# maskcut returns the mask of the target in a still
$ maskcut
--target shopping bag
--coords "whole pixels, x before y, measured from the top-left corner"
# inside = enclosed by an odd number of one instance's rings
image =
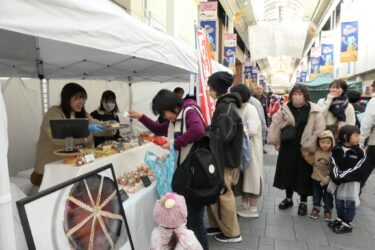
[[[157,186],[157,190],[160,197],[164,195],[169,192],[173,192],[171,185],[173,177],[175,165],[175,157],[174,144],[172,140],[171,144],[170,151],[164,158],[160,157],[153,152],[147,151],[145,157],[144,161],[151,169],[154,173],[156,177]]]

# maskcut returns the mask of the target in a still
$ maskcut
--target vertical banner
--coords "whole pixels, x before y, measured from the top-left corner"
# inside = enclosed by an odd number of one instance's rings
[[[324,73],[331,74],[333,73],[334,65],[334,45],[332,44],[323,44],[321,45],[322,51],[320,59],[320,73]]]
[[[303,72],[302,70],[300,74],[301,82],[306,82],[307,76],[307,72],[303,70]]]
[[[199,52],[199,101],[203,117],[208,126],[211,122],[211,118],[213,114],[214,110],[214,106],[215,104],[213,99],[208,95],[208,91],[207,86],[208,78],[212,73],[212,69],[211,58],[209,54],[210,48],[209,39],[207,33],[201,29],[197,25],[196,30],[197,47]]]
[[[314,57],[310,58],[311,67],[310,68],[310,80],[314,79],[320,72],[320,57]]]
[[[340,61],[343,62],[356,62],[358,59],[358,21],[352,21],[350,22],[342,22],[341,25],[341,48],[340,53],[341,51]]]
[[[258,82],[258,68],[255,66],[253,66],[252,69],[252,79],[255,84],[259,83]]]
[[[245,58],[244,71],[244,75],[245,83],[249,85],[250,83],[251,85],[252,73],[252,66],[250,58]]]
[[[311,48],[310,57],[310,65],[311,63],[310,70],[310,80],[314,79],[320,72],[320,61],[321,51],[321,47],[313,47]]]
[[[217,21],[216,23],[217,17],[217,8],[218,4],[215,0],[214,2],[201,2],[199,8],[200,12],[199,17],[200,15],[200,25],[201,29],[205,30],[208,35],[212,51],[215,52],[217,51],[216,45],[216,41]]]
[[[334,71],[334,35],[335,35],[333,31],[322,31],[321,34],[321,47],[320,68],[320,73],[325,73],[330,74],[332,75]]]
[[[223,65],[229,68],[235,73],[235,65],[236,55],[237,35],[235,34],[225,34],[224,37],[224,58]]]

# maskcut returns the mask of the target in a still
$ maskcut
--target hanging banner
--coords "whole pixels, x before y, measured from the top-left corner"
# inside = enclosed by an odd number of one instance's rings
[[[312,47],[310,51],[310,57],[312,57],[316,58],[321,56],[321,47]]]
[[[305,71],[301,71],[300,76],[299,76],[301,80],[301,82],[306,82],[307,76],[307,72]]]
[[[341,25],[341,58],[340,62],[356,62],[358,59],[358,21],[353,21],[349,22],[342,22]]]
[[[334,45],[332,44],[322,44],[321,49],[322,47],[322,51],[320,59],[320,73],[324,73],[331,74],[333,73],[334,65]]]
[[[199,101],[203,117],[207,126],[211,123],[211,118],[213,114],[215,106],[214,100],[208,95],[208,90],[207,86],[208,78],[212,73],[212,67],[210,53],[210,48],[208,35],[205,31],[201,29],[197,25],[196,30],[197,47],[199,52]]]
[[[320,73],[325,73],[330,74],[332,75],[334,71],[334,47],[335,35],[334,31],[322,31],[321,34],[321,46],[320,67]]]
[[[258,68],[255,66],[253,66],[252,69],[252,79],[255,84],[259,83],[258,82]]]
[[[250,83],[251,85],[252,71],[252,66],[250,58],[245,58],[244,71],[244,75],[245,83],[249,85]]]
[[[236,55],[237,35],[235,34],[225,34],[224,37],[224,58],[223,65],[229,68],[235,73],[235,65]]]
[[[199,8],[200,12],[199,17],[200,15],[200,25],[201,29],[205,30],[208,35],[210,44],[211,46],[211,50],[216,53],[216,39],[217,21],[216,23],[217,17],[217,8],[218,4],[215,0],[215,2],[201,2]]]
[[[311,58],[310,59],[311,66],[310,69],[310,80],[311,80],[317,76],[320,72],[320,57],[313,57]]]

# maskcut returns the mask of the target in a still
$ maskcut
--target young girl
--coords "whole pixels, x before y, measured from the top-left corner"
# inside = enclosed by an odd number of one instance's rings
[[[346,125],[340,129],[338,135],[339,143],[332,150],[331,155],[333,164],[333,168],[330,174],[331,181],[328,187],[328,191],[335,195],[335,199],[337,214],[337,219],[327,224],[336,233],[340,234],[352,232],[352,227],[351,223],[355,217],[356,207],[360,204],[359,199],[360,185],[362,173],[362,167],[366,157],[365,151],[359,146],[360,136],[360,130],[354,126],[350,125]]]
[[[334,138],[332,132],[328,130],[325,130],[318,135],[317,146],[316,152],[312,154],[305,150],[302,150],[302,154],[304,158],[309,164],[313,166],[313,172],[311,176],[313,184],[313,206],[310,217],[316,220],[319,216],[322,198],[324,203],[324,220],[330,221],[332,217],[333,198],[331,193],[327,192],[327,187],[330,180],[329,175],[331,171],[331,160],[330,158],[331,150],[334,145]]]
[[[153,230],[151,238],[151,250],[187,250],[191,249],[198,250],[203,250],[203,249],[192,231],[186,228],[187,214],[187,210],[184,197],[173,193],[168,193],[156,202],[154,209],[154,219],[158,226]]]

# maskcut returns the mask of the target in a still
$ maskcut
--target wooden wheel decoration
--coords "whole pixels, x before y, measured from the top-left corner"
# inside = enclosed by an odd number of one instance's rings
[[[124,220],[121,214],[121,203],[118,198],[116,189],[112,180],[107,177],[97,175],[93,175],[75,184],[70,191],[65,207],[64,220],[64,230],[73,249],[87,249],[91,250],[102,249],[114,249],[116,243],[120,235],[121,227]]]

